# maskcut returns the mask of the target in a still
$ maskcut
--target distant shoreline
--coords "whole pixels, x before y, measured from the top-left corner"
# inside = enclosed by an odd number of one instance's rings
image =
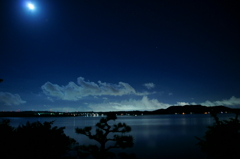
[[[77,112],[79,111],[73,112],[63,112],[43,111],[4,111],[0,112],[0,117],[67,117],[84,116],[95,117],[100,116],[104,116],[108,113],[115,113],[118,115],[127,115],[132,116],[147,115],[151,115],[172,114],[210,114],[210,112],[221,113],[239,113],[240,109],[235,109],[223,106],[217,106],[209,107],[198,105],[187,105],[183,106],[171,106],[165,109],[160,109],[152,111],[119,111],[99,112]]]

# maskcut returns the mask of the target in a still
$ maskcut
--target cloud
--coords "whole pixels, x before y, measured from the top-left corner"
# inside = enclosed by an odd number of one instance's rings
[[[17,94],[13,94],[6,92],[0,92],[0,101],[4,103],[6,104],[4,105],[17,105],[26,103],[26,101],[23,101],[19,95]]]
[[[54,102],[54,101],[51,97],[47,97],[48,100],[52,102]]]
[[[151,83],[145,83],[144,85],[147,89],[151,89],[155,87],[155,84]]]
[[[109,99],[109,97],[106,101],[104,97],[100,99],[104,99],[105,100],[101,103],[96,103],[96,101],[92,101],[84,102],[82,105],[70,107],[66,107],[64,106],[60,108],[52,108],[53,110],[58,111],[66,111],[64,110],[73,111],[98,111],[102,112],[111,111],[131,111],[136,110],[143,111],[147,110],[148,111],[160,109],[165,109],[171,106],[177,106],[192,105],[196,105],[200,104],[206,106],[219,106],[217,105],[232,106],[239,105],[240,103],[240,98],[238,98],[234,97],[234,96],[227,100],[215,101],[216,102],[207,101],[203,103],[187,102],[177,102],[174,104],[165,103],[161,102],[156,99],[151,99],[146,96],[144,96],[140,99],[132,99],[118,101]]]
[[[139,110],[149,110],[164,109],[172,105],[168,104],[159,102],[157,99],[150,99],[146,96],[142,96],[144,97],[140,100],[131,99],[127,100],[124,100],[120,102],[98,103],[100,104],[89,104],[89,107],[94,111],[122,111],[120,110],[124,111]]]
[[[176,102],[178,103],[174,105],[177,105],[181,106],[188,105],[196,105],[198,104],[204,106],[235,106],[240,105],[240,98],[237,98],[233,96],[229,99],[226,99],[218,101],[210,101],[208,100],[204,102],[200,103],[190,102],[192,103],[184,102]]]
[[[200,103],[201,105],[208,106],[220,106],[218,105],[227,106],[235,106],[240,105],[240,98],[237,98],[233,96],[229,99],[225,99],[220,101],[214,101],[212,102],[208,100],[202,103]]]
[[[73,82],[69,82],[68,85],[64,86],[60,86],[56,84],[53,84],[49,82],[47,82],[41,87],[44,93],[51,96],[56,97],[63,100],[76,101],[82,98],[82,97],[91,96],[100,96],[104,95],[115,96],[120,96],[132,94],[135,95],[147,95],[151,93],[146,92],[140,93],[135,91],[135,89],[127,83],[121,82],[117,84],[103,83],[105,82],[98,81],[98,83],[91,82],[87,81],[85,81],[83,77],[79,77],[77,80],[77,85]]]
[[[189,103],[185,102],[176,102],[178,103],[174,105],[178,106],[191,105]]]
[[[146,110],[150,110],[165,109],[171,106],[178,106],[191,105],[195,105],[200,104],[204,106],[217,106],[221,105],[226,106],[231,106],[240,105],[240,98],[238,98],[234,97],[234,96],[227,100],[215,101],[213,102],[207,101],[203,103],[199,103],[191,102],[192,103],[184,102],[178,102],[175,104],[171,104],[159,102],[157,99],[150,99],[146,96],[143,96],[143,98],[139,100],[132,99],[120,101],[121,102],[111,102],[105,103],[107,102],[96,104],[89,104],[89,108],[94,111],[125,111],[138,110],[142,111]]]

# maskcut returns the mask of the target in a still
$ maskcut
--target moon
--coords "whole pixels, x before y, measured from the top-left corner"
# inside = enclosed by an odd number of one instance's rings
[[[27,7],[31,10],[34,10],[35,8],[35,6],[31,3],[27,3]]]

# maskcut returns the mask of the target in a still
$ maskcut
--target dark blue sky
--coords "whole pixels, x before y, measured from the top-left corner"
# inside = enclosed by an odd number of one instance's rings
[[[201,104],[206,106],[221,105],[232,107],[240,107],[240,65],[239,61],[240,45],[240,2],[236,0],[212,0],[190,1],[185,0],[139,1],[115,0],[116,1],[79,0],[1,0],[0,5],[0,50],[1,54],[0,61],[0,78],[5,79],[0,85],[0,110],[33,110],[79,111],[92,110],[99,111],[118,110],[148,110],[165,108],[171,105]],[[26,3],[31,1],[35,6],[35,10],[28,10]]]

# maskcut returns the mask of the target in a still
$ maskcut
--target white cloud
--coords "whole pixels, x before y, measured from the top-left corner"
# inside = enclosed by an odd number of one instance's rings
[[[144,97],[140,100],[130,99],[128,100],[124,100],[120,102],[114,102],[95,104],[89,104],[89,107],[94,111],[119,111],[124,110],[122,111],[141,110],[149,110],[164,109],[172,105],[168,104],[159,102],[157,99],[150,99],[146,96],[142,96]]]
[[[88,102],[82,103],[86,106],[69,107],[55,108],[51,108],[57,111],[66,111],[64,110],[73,111],[103,111],[101,112],[110,111],[124,111],[141,110],[139,111],[150,110],[165,109],[171,106],[177,106],[192,105],[196,105],[200,104],[206,106],[215,106],[219,105],[230,106],[240,105],[240,98],[232,97],[230,99],[226,100],[211,102],[212,101],[207,101],[203,103],[197,103],[193,102],[189,103],[190,102],[177,102],[174,104],[164,103],[160,102],[156,99],[150,99],[146,96],[144,96],[140,99],[131,99],[119,101],[114,101],[110,99],[106,100],[105,100],[101,103],[90,103]]]
[[[144,85],[147,89],[151,89],[155,87],[155,84],[151,83],[145,83]]]
[[[191,105],[199,105],[197,103],[193,102],[192,101]]]
[[[185,102],[177,102],[177,104],[174,104],[178,106],[190,105],[189,103]]]
[[[159,102],[157,99],[150,99],[146,96],[143,96],[143,98],[139,100],[132,99],[120,101],[121,102],[113,102],[94,104],[89,104],[89,107],[94,111],[120,111],[143,110],[150,110],[165,109],[171,106],[178,106],[191,105],[195,105],[200,104],[204,106],[217,106],[221,105],[226,106],[231,106],[240,105],[240,98],[238,98],[234,97],[234,96],[227,100],[217,101],[212,102],[208,101],[207,101],[203,103],[199,103],[191,102],[192,103],[184,102],[178,102],[175,104],[171,104]]]
[[[83,77],[79,77],[77,80],[77,85],[73,82],[69,82],[69,84],[65,86],[61,86],[47,82],[41,87],[44,93],[51,96],[56,97],[60,99],[65,100],[75,101],[81,99],[82,97],[89,96],[99,96],[106,95],[115,96],[119,96],[131,94],[138,95],[146,95],[151,93],[146,92],[140,93],[135,91],[135,89],[127,83],[121,82],[117,84],[103,83],[105,82],[98,81],[98,83],[90,82],[86,81],[85,82]]]
[[[227,99],[216,101],[210,101],[208,100],[204,102],[200,103],[190,102],[192,103],[184,102],[177,102],[177,104],[173,104],[177,106],[192,105],[199,105],[197,104],[204,106],[239,106],[240,104],[240,98],[237,98],[233,96],[229,99]]]
[[[4,103],[6,104],[4,105],[17,105],[26,103],[26,101],[23,101],[19,95],[17,94],[13,94],[6,92],[0,92],[0,101]]]
[[[208,106],[220,106],[218,105],[227,106],[233,106],[240,105],[240,98],[237,98],[233,96],[229,99],[225,99],[220,101],[214,101],[212,102],[208,100],[202,103],[200,103],[201,105]]]

